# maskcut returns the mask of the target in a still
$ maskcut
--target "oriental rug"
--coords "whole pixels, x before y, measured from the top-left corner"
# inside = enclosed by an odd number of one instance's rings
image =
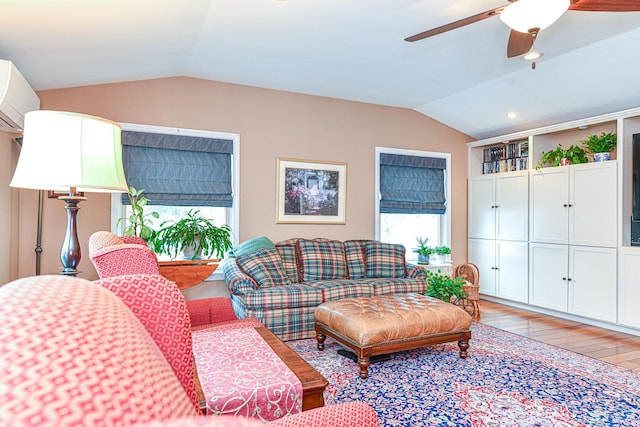
[[[287,343],[330,382],[324,394],[326,404],[360,400],[368,403],[376,410],[383,426],[640,426],[640,373],[478,323],[474,322],[468,359],[460,359],[456,342],[393,354],[389,360],[370,365],[368,379],[359,379],[357,363],[336,353],[341,347],[328,337],[323,352],[317,350],[315,338]]]

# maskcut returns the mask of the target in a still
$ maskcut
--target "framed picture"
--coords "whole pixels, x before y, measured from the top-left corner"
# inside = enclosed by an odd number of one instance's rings
[[[277,188],[276,223],[296,223],[345,224],[346,182],[347,164],[330,162],[277,158]]]

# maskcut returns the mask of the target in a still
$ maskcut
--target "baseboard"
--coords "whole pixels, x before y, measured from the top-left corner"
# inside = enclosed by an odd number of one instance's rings
[[[640,336],[640,330],[633,328],[610,323],[556,311],[523,303],[507,300],[492,296],[489,296],[481,294],[481,300],[485,300],[521,309],[556,317],[581,323],[599,327],[636,336]]]

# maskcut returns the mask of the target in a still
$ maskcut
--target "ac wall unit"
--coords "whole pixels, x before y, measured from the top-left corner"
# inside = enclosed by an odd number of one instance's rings
[[[11,61],[0,59],[0,131],[11,132],[22,132],[24,123],[24,117],[27,112],[34,110],[38,110],[40,106],[40,100],[26,80],[13,64]]]

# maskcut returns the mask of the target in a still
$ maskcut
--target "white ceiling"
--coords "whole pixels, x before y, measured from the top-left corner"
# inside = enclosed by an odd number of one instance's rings
[[[36,90],[175,76],[185,76],[413,109],[479,139],[564,121],[640,106],[640,13],[602,13],[569,11],[539,36],[535,47],[545,54],[534,71],[522,58],[505,58],[509,29],[497,17],[411,44],[402,40],[407,36],[508,3],[504,0],[49,0],[0,0],[0,58],[12,60]],[[506,118],[509,111],[517,112],[517,119]]]

